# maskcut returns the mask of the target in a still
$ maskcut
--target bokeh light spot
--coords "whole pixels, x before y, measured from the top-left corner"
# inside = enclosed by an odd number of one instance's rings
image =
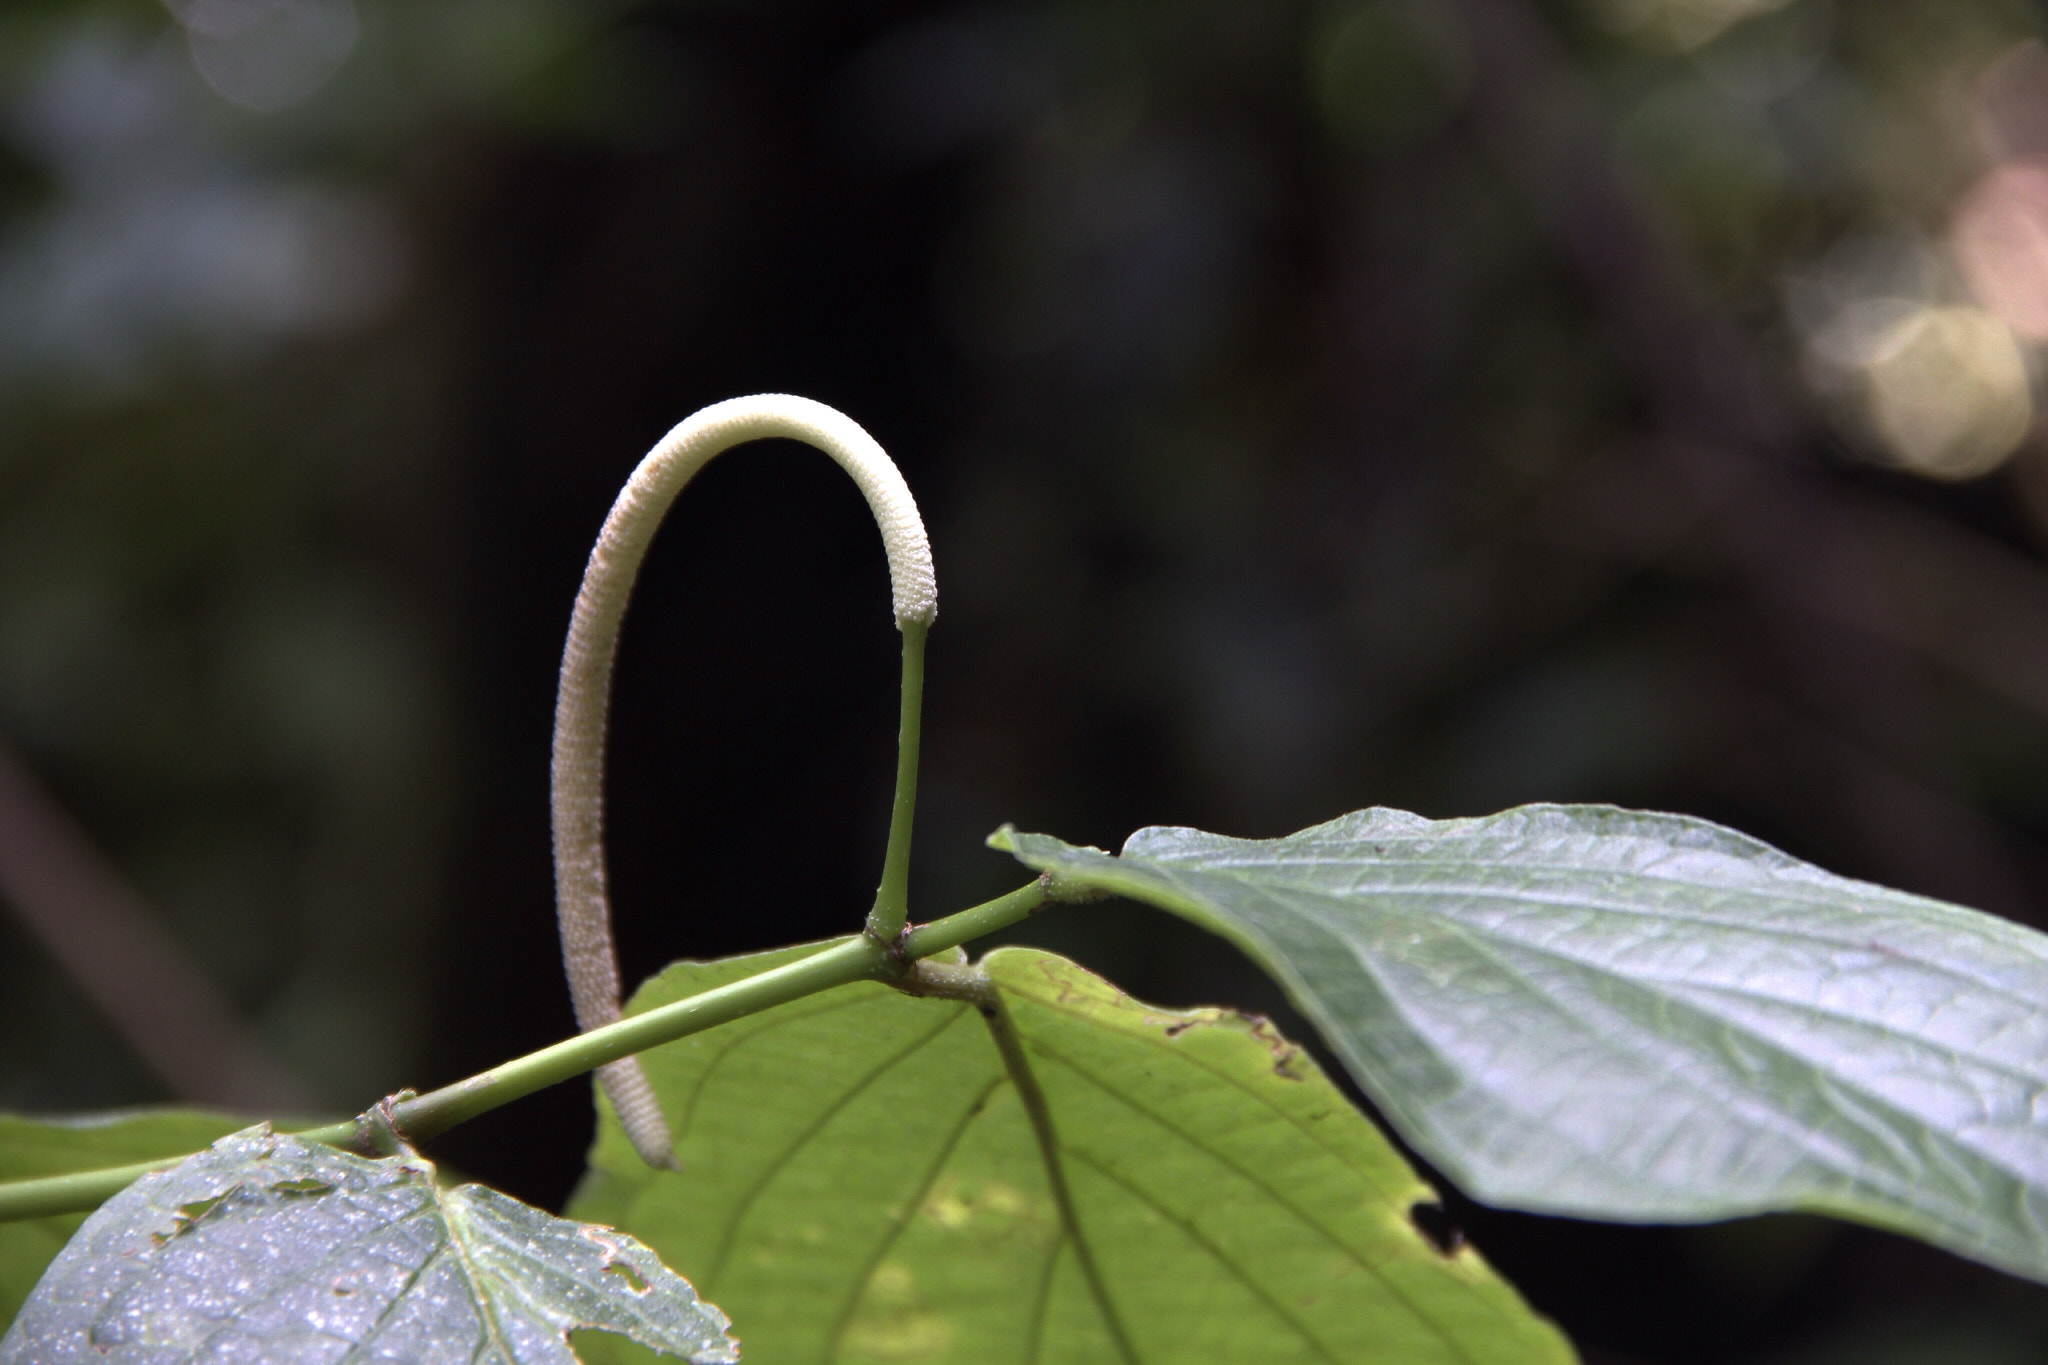
[[[353,0],[168,0],[184,29],[193,63],[205,82],[226,100],[260,112],[273,112],[301,102],[331,80],[356,44],[359,26]]]
[[[1650,47],[1677,52],[1692,52],[1719,37],[1723,32],[1749,18],[1785,7],[1789,0],[1594,0],[1594,14],[1606,27]]]
[[[1951,242],[1958,262],[1976,298],[2020,336],[2035,341],[2048,339],[2048,165],[2021,161],[1997,167],[1977,182],[1957,208]]]
[[[2032,422],[2033,412],[2026,363],[2017,341],[2001,319],[1982,309],[1965,306],[1925,307],[1891,323],[1880,335],[1865,372],[1871,421],[1891,456],[1908,469],[1930,477],[1959,480],[1979,476],[1997,467],[2021,444]]]

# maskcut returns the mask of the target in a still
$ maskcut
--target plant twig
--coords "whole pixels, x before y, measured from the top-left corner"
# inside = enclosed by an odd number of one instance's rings
[[[829,989],[861,981],[894,981],[903,974],[902,953],[937,954],[1029,916],[1049,903],[1047,884],[1043,878],[1004,896],[912,930],[895,953],[861,935],[839,940],[800,960],[589,1031],[424,1095],[397,1098],[387,1110],[393,1127],[408,1142],[423,1141],[515,1099],[650,1048]],[[176,1165],[184,1157],[0,1184],[0,1222],[90,1210],[143,1174]],[[368,1136],[364,1118],[298,1131],[303,1139],[339,1146],[362,1145]]]

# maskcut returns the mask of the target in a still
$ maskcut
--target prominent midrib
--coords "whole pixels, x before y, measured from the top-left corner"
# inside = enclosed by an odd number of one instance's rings
[[[1670,993],[1656,994],[1651,984],[1613,968],[1522,940],[1492,933],[1451,916],[1439,916],[1435,922],[1440,933],[1444,925],[1453,928],[1472,948],[1520,981],[1531,997],[1549,1002],[1549,993],[1530,986],[1524,973],[1501,960],[1497,947],[1511,946],[1535,955],[1548,957],[1589,974],[1600,976],[1631,993],[1686,1010],[1695,1016],[1738,1031],[1758,1045],[1789,1060],[1811,1075],[1820,1071],[1812,1062],[1741,1022]],[[1957,1232],[1963,1231],[1967,1212],[1945,1202],[1937,1204],[1915,1197],[1920,1187],[1910,1178],[1877,1181],[1829,1161],[1828,1166],[1852,1188],[1859,1185],[1924,1218],[1938,1219]],[[1170,888],[1149,887],[1155,894],[1164,891],[1191,904],[1204,919],[1222,922],[1261,941],[1265,957],[1274,955],[1269,926],[1259,921],[1219,912],[1209,907],[1209,897],[1187,886],[1181,878],[1169,876]],[[1776,1131],[1781,1138],[1806,1136],[1806,1129],[1772,1104],[1740,1103],[1746,1118],[1765,1132]],[[1930,1122],[1865,1089],[1854,1076],[1827,1077],[1862,1099],[1874,1110],[1895,1118],[1904,1116],[1912,1127],[1929,1128]],[[1190,869],[1172,869],[1200,876],[1220,876],[1236,887],[1276,901],[1281,894],[1303,895],[1297,888],[1266,886],[1253,879]],[[1961,1149],[2024,1187],[2031,1185],[2027,1175],[1989,1153],[1958,1143]],[[1324,1028],[1347,1055],[1358,1056],[1340,1023],[1319,1008]],[[1732,1096],[1701,1087],[1694,1077],[1675,1077],[1704,1102],[1727,1104]],[[1322,991],[1283,959],[1275,964],[1283,968],[1283,975],[1318,997]],[[1849,1016],[1816,1012],[1834,1023],[1885,1032],[1883,1026]],[[1322,916],[1309,918],[1323,934],[1337,931]],[[1970,1239],[1981,1248],[1993,1245],[1987,1238]],[[1925,1041],[1908,1034],[1893,1034],[1926,1046]],[[1320,899],[1338,900],[1327,892],[1315,893]],[[1506,894],[1489,887],[1488,895]],[[2039,1080],[2020,1072],[2019,1079]]]
[[[454,1223],[440,1207],[442,1198],[439,1190],[434,1190],[434,1203],[447,1235],[447,1245],[452,1254],[460,1258],[478,1311],[485,1339],[471,1356],[474,1361],[485,1345],[494,1346],[501,1351],[509,1365],[518,1360],[517,1354],[511,1349],[497,1315],[495,1302],[491,1301],[484,1288],[485,1281]]]
[[[341,1365],[368,1358],[361,1353],[375,1343],[378,1334],[424,1276],[443,1256],[453,1251],[454,1231],[441,1209],[439,1191],[429,1190],[428,1195],[414,1208],[384,1224],[387,1230],[424,1217],[439,1217],[443,1235],[440,1244],[409,1273],[403,1283],[336,1364]],[[331,1248],[327,1256],[306,1271],[302,1279],[309,1278],[353,1247],[343,1242]],[[212,1341],[230,1323],[225,1323],[202,1340],[202,1346]],[[476,1302],[480,1321],[488,1321],[483,1304]],[[478,1300],[477,1285],[472,1281],[472,1300]]]
[[[1640,970],[1560,948],[1552,941],[1504,932],[1498,926],[1474,924],[1448,913],[1429,922],[1429,927],[1439,933],[1446,924],[1497,963],[1502,962],[1495,948],[1510,949],[1545,958],[1658,999],[1675,999],[1686,993],[1710,994],[1805,1012],[1821,1026],[1875,1035],[1924,1051],[1962,1059],[2013,1082],[2035,1088],[2048,1087],[2048,1069],[2030,1071],[2007,1060],[1947,1039],[1933,1038],[1869,1016],[1744,985],[1737,981],[1692,979],[1676,973]],[[1811,1067],[1813,1063],[1783,1043],[1756,1033],[1749,1025],[1735,1017],[1694,1004],[1699,1011]],[[1971,979],[1915,959],[1913,966],[1932,968],[1934,974],[1969,983]],[[1342,926],[1318,917],[1316,927],[1343,940]],[[1551,993],[1516,971],[1531,994],[1546,997]],[[1421,917],[1421,912],[1405,908],[1397,913]],[[1262,935],[1271,936],[1269,926],[1257,925]],[[1598,906],[1595,912],[1608,913],[1611,907]],[[1612,908],[1613,913],[1631,913],[1624,908]],[[2015,997],[2008,1003],[2025,1004]]]
[[[1453,923],[1467,933],[1530,948],[1595,971],[1620,975],[1620,969],[1503,931],[1499,926],[1476,924],[1456,913],[1429,913],[1414,902],[1485,900],[1553,909],[1567,909],[1631,920],[1699,925],[1755,942],[1796,941],[1884,956],[1885,948],[1868,937],[1837,937],[1791,926],[1762,926],[1599,897],[1546,894],[1488,884],[1437,884],[1381,888],[1352,894],[1410,901],[1397,910],[1373,909],[1418,918],[1429,928]],[[1197,878],[1217,877],[1234,890],[1252,892],[1276,906],[1282,923],[1307,917],[1324,930],[1348,939],[1346,919],[1364,909],[1341,893],[1268,882],[1207,869],[1174,869]],[[2040,998],[2006,983],[1981,977],[1948,963],[1910,956],[1902,959],[1916,969],[1966,987],[1978,989],[2021,1011],[2033,1011]],[[1274,931],[1271,923],[1229,913],[1229,900],[1176,876],[1170,892],[1192,902],[1205,918],[1222,914],[1266,937]],[[1755,997],[1814,1011],[1818,1015],[1882,1029],[1882,1024],[1815,1004],[1757,993]],[[1285,897],[1307,898],[1317,903],[1321,913],[1304,917]],[[1634,979],[1697,984],[1680,977],[1638,971]],[[1928,1044],[1959,1053],[1956,1043],[1942,1042]],[[1913,1034],[1895,1033],[1900,1037],[1927,1043]],[[1717,981],[1715,989],[1739,989]],[[2044,977],[2042,995],[2048,995],[2048,977]],[[2048,1082],[2048,1075],[2031,1077],[2037,1082]],[[1988,1058],[1980,1058],[1988,1066],[1999,1065]]]
[[[1105,1325],[1125,1365],[1141,1365],[1140,1358],[1116,1308],[1081,1224],[1063,1163],[1062,1148],[1046,1096],[1025,1053],[1020,1034],[999,987],[995,990],[993,1008],[982,1016],[1030,1124],[1068,1242],[1073,1246],[1078,1264]]]
[[[1838,1085],[1862,1099],[1870,1108],[1908,1126],[1932,1130],[1936,1124],[1867,1089],[1857,1077],[1829,1073],[1742,1022],[1671,994],[1655,994],[1641,982],[1624,974],[1610,972],[1607,979],[1622,989],[1738,1033],[1755,1044],[1792,1062],[1805,1072]],[[1852,1188],[1861,1185],[1927,1217],[1939,1217],[1959,1230],[1969,1226],[1970,1209],[1913,1198],[1925,1187],[1909,1172],[1895,1172],[1893,1181],[1871,1180],[1867,1162],[1859,1172],[1829,1161],[1828,1166]],[[1665,1070],[1661,1074],[1684,1085],[1707,1104],[1738,1104],[1759,1129],[1797,1138],[1810,1137],[1812,1130],[1772,1103],[1745,1102],[1741,1092],[1728,1093],[1728,1087],[1710,1088],[1686,1072]],[[1529,985],[1525,974],[1501,958],[1493,945],[1476,936],[1475,948],[1524,985],[1525,991],[1548,1002],[1549,994]],[[2032,1187],[2028,1177],[1988,1154],[1950,1138],[1955,1145],[2025,1187]],[[1533,945],[1516,943],[1516,947],[1538,956],[1550,956],[1598,975],[1598,969]],[[1977,1245],[1991,1246],[1989,1239],[1979,1239]]]

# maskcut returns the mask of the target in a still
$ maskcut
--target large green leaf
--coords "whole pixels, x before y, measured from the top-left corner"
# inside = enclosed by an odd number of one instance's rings
[[[166,1109],[128,1111],[68,1118],[42,1118],[0,1113],[0,1180],[26,1179],[102,1167],[120,1166],[187,1154],[247,1125],[249,1119],[199,1111]],[[82,1214],[0,1223],[0,1329],[10,1322],[45,1269],[86,1217]]]
[[[560,1220],[483,1186],[440,1187],[431,1164],[411,1154],[374,1160],[280,1135],[260,1125],[226,1137],[173,1169],[141,1178],[94,1213],[54,1261],[0,1344],[0,1365],[173,1365],[186,1361],[404,1361],[411,1365],[567,1365],[575,1360],[565,1334],[580,1327],[622,1333],[699,1365],[729,1365],[737,1359],[723,1317],[643,1246],[617,1231]]]
[[[642,1054],[675,1138],[681,1174],[653,1172],[636,1157],[607,1108],[587,1179],[570,1210],[635,1232],[737,1316],[749,1359],[777,1365],[910,1361],[972,1365],[1086,1365],[1090,1362],[1243,1365],[1248,1361],[1558,1363],[1571,1352],[1468,1248],[1442,1253],[1415,1231],[1409,1210],[1433,1195],[1307,1057],[1262,1021],[1222,1010],[1168,1011],[1143,1006],[1060,957],[1006,948],[983,961],[1015,1033],[1025,1085],[1043,1094],[1049,1153],[977,1007],[864,984],[844,987]],[[670,968],[635,996],[638,1011],[789,961],[787,952]],[[1061,1214],[1060,1184],[1069,1192],[1073,1225]]]
[[[1436,821],[1382,808],[1359,812],[1280,840],[1246,841],[1163,827],[1133,834],[1121,857],[1005,830],[994,842],[1070,883],[1154,903],[1233,939],[1278,979],[1409,1142],[1475,1198],[1498,1205],[1626,1221],[1703,1221],[1784,1208],[1823,1211],[1900,1230],[2019,1274],[2048,1281],[2048,938],[1991,916],[1831,875],[1706,821],[1598,807],[1527,806],[1483,819]]]

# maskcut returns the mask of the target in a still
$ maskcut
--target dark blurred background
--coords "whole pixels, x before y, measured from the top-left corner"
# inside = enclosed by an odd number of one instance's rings
[[[1110,847],[1151,822],[1268,837],[1371,803],[1457,816],[1536,799],[1613,801],[1722,819],[1833,869],[2048,924],[2048,442],[2036,413],[2048,330],[2048,60],[2035,7],[2012,0],[1013,0],[923,4],[804,0],[7,0],[0,39],[0,1107],[66,1111],[177,1099],[350,1113],[396,1087],[437,1085],[571,1031],[552,930],[545,765],[558,646],[587,546],[623,476],[664,429],[709,400],[781,389],[841,406],[895,454],[925,509],[941,574],[912,911],[931,919],[1021,881],[981,840],[1002,821]],[[769,444],[714,465],[683,498],[649,564],[623,646],[612,751],[612,857],[627,973],[853,929],[876,880],[893,750],[896,642],[878,542],[854,487],[815,452]],[[1616,1229],[1488,1212],[1452,1198],[1452,1217],[1595,1362],[2048,1362],[2048,1292],[1881,1234],[1796,1218],[1696,1229]],[[1037,920],[1028,932],[1160,1003],[1285,1007],[1231,952],[1164,917],[1113,904]],[[560,1204],[589,1135],[587,1091],[568,1085],[451,1134],[435,1154],[541,1202]]]

